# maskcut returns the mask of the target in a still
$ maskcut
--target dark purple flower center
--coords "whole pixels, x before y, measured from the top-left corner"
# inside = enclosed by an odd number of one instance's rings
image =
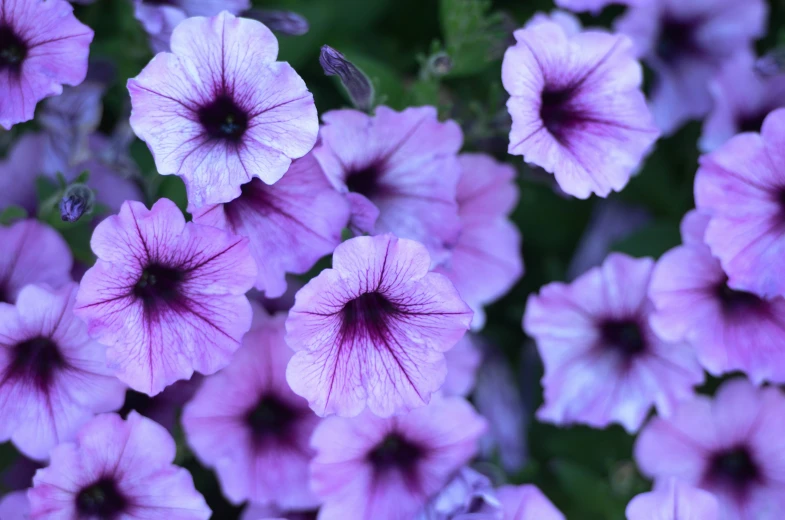
[[[0,302],[5,303],[12,303],[9,295],[9,291],[7,287],[7,282],[1,281],[0,282]]]
[[[389,434],[367,454],[367,459],[374,468],[378,471],[383,471],[391,469],[398,469],[406,472],[411,471],[424,456],[424,450],[419,446],[397,433],[394,432]]]
[[[102,520],[113,520],[117,518],[128,509],[129,502],[118,489],[114,480],[110,477],[103,477],[91,485],[82,489],[76,496],[76,509],[81,518],[98,518]]]
[[[695,51],[694,35],[698,25],[698,21],[690,21],[669,19],[665,19],[662,24],[655,51],[658,57],[667,63],[675,61],[682,55]]]
[[[9,69],[15,72],[19,72],[28,52],[28,44],[21,38],[20,38],[12,28],[6,25],[0,25],[0,70]]]
[[[569,88],[553,89],[546,88],[542,93],[540,110],[540,117],[545,127],[557,140],[561,141],[564,137],[564,132],[568,127],[576,122],[580,119],[579,115],[570,105],[572,99],[575,93],[575,88]]]
[[[346,303],[343,309],[342,337],[357,337],[366,333],[374,343],[382,344],[387,341],[388,324],[390,317],[396,314],[399,310],[385,296],[378,292],[367,292]]]
[[[299,415],[298,411],[293,408],[278,397],[272,394],[269,394],[261,397],[256,406],[248,412],[245,418],[246,423],[251,429],[256,440],[263,440],[272,437],[280,437],[286,435],[290,432],[293,425],[297,420]]]
[[[722,305],[723,309],[727,312],[741,312],[755,308],[761,305],[763,302],[758,296],[748,292],[731,289],[725,281],[717,286],[717,295]]]
[[[184,279],[184,274],[178,269],[173,268],[154,263],[145,267],[134,288],[134,294],[148,304],[163,301],[167,302],[175,300],[178,296],[180,286]]]
[[[57,372],[67,367],[67,362],[56,343],[47,337],[39,336],[18,343],[13,350],[10,363],[7,369],[6,377],[12,377],[30,382],[40,390],[45,391],[49,389]]]
[[[738,446],[727,450],[717,453],[711,458],[708,471],[711,479],[738,489],[742,489],[760,478],[760,472],[757,464],[746,446]]]
[[[237,105],[233,98],[227,94],[219,94],[212,102],[199,108],[198,113],[199,121],[211,139],[220,139],[239,144],[248,127],[249,120],[247,112]]]
[[[618,320],[607,320],[600,324],[600,330],[603,346],[610,347],[614,349],[623,355],[631,357],[643,353],[646,349],[646,342],[638,322],[631,319],[622,319]]]
[[[739,129],[739,133],[746,132],[760,132],[765,118],[768,114],[769,111],[763,110],[757,113],[744,114],[739,117],[737,123]]]
[[[346,181],[346,185],[350,192],[358,193],[371,200],[376,196],[381,194],[382,188],[379,181],[380,175],[380,168],[376,165],[372,165],[357,171],[349,172]]]

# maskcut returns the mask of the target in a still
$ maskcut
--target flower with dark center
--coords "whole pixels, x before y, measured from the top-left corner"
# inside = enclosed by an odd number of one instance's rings
[[[255,263],[248,252],[248,240],[215,228],[186,222],[178,207],[167,199],[160,199],[149,211],[141,202],[127,201],[116,216],[108,217],[97,226],[91,244],[99,261],[83,276],[75,312],[87,322],[91,334],[109,346],[106,357],[110,365],[117,367],[117,376],[135,390],[154,395],[177,380],[190,378],[194,370],[209,374],[225,366],[250,325],[251,311],[245,292],[251,288],[256,275]]]
[[[73,17],[71,4],[64,0],[0,0],[0,93],[0,126],[9,129],[14,125],[32,119],[38,102],[47,97],[60,94],[63,85],[79,85],[86,77],[89,46],[93,36],[93,31]]]
[[[686,486],[698,487],[714,495],[718,501],[722,520],[742,520],[763,518],[772,514],[778,517],[785,513],[785,484],[780,477],[785,470],[785,459],[779,455],[785,451],[785,441],[780,433],[785,411],[785,396],[779,387],[756,387],[745,378],[735,378],[726,381],[718,388],[714,396],[696,395],[678,405],[668,417],[654,417],[643,429],[637,439],[634,451],[637,464],[644,476],[654,480],[654,489],[663,489],[673,478]],[[701,520],[712,518],[695,512]]]
[[[741,369],[757,384],[766,380],[785,382],[785,348],[781,347],[785,339],[785,299],[779,297],[767,300],[747,291],[731,288],[719,260],[713,256],[704,239],[710,219],[704,212],[692,211],[682,221],[682,246],[673,249],[662,256],[655,267],[649,292],[651,300],[656,308],[650,321],[658,336],[671,341],[688,341],[695,350],[701,364],[714,376]]]
[[[417,107],[398,112],[380,105],[372,116],[353,110],[335,110],[322,115],[323,125],[320,131],[320,142],[313,152],[332,185],[346,196],[351,208],[350,228],[356,235],[392,233],[401,238],[416,240],[424,244],[437,262],[442,261],[445,253],[444,244],[454,239],[460,230],[456,201],[456,188],[461,172],[457,156],[462,143],[461,128],[453,121],[440,122],[434,107]]]
[[[562,191],[579,198],[587,198],[593,193],[603,197],[624,187],[647,151],[659,136],[641,90],[641,66],[632,58],[630,41],[621,36],[592,31],[576,31],[556,19],[539,18],[515,33],[516,43],[506,51],[502,67],[503,84],[510,97],[507,107],[512,119],[512,127],[509,137],[509,153],[523,156],[525,161],[536,165],[553,174]]]
[[[97,520],[172,518],[180,520],[207,520],[212,514],[201,494],[195,489],[192,477],[187,470],[173,464],[176,450],[175,442],[164,427],[132,411],[125,421],[116,414],[102,414],[95,417],[81,429],[73,442],[65,442],[53,449],[50,464],[36,473],[32,487],[28,492],[31,518],[44,518],[49,517]]]
[[[284,340],[285,315],[268,316],[257,306],[254,327],[243,337],[243,345],[235,354],[230,365],[217,374],[206,378],[194,397],[185,407],[182,419],[187,441],[202,462],[216,470],[223,492],[232,503],[274,503],[284,509],[305,510],[313,509],[319,502],[308,487],[308,469],[313,453],[308,441],[319,420],[309,409],[307,403],[292,392],[285,380],[286,365],[293,353]]]
[[[632,39],[636,52],[654,72],[653,84],[649,98],[655,121],[664,134],[672,134],[689,120],[702,118],[718,104],[712,97],[712,83],[723,65],[736,59],[736,55],[746,53],[754,47],[753,42],[766,33],[767,6],[765,0],[709,0],[698,3],[691,1],[687,9],[681,0],[664,0],[653,2],[630,2],[627,11],[616,21],[616,31]],[[756,96],[753,92],[740,88],[745,103]],[[721,111],[726,108],[714,108]]]
[[[248,238],[251,253],[259,269],[254,287],[265,292],[267,298],[277,298],[284,294],[287,288],[287,273],[302,274],[310,270],[319,259],[331,253],[341,241],[341,233],[349,221],[349,207],[344,197],[330,185],[321,167],[312,154],[293,161],[285,176],[273,185],[268,185],[256,178],[241,187],[241,195],[227,204],[206,206],[192,211],[194,222],[220,228]]]
[[[76,510],[81,517],[88,518],[97,518],[101,520],[113,520],[126,513],[129,505],[126,498],[118,491],[117,486],[112,476],[100,477],[95,483],[94,483],[82,489],[76,496]]]
[[[619,423],[632,433],[640,427],[653,404],[661,410],[667,410],[693,394],[693,388],[704,380],[704,374],[692,350],[684,341],[666,341],[655,334],[648,322],[652,309],[647,293],[654,263],[650,258],[634,258],[613,252],[600,267],[592,268],[568,285],[557,282],[546,285],[539,294],[530,296],[524,318],[524,329],[536,342],[545,367],[544,385],[544,403],[537,413],[538,418],[558,424],[579,423],[601,428],[613,423]]]
[[[107,367],[104,360],[104,348],[89,339],[85,325],[72,314],[77,285],[72,283],[54,291],[42,285],[28,285],[19,293],[15,306],[0,304],[0,396],[0,438],[10,439],[21,452],[32,459],[45,460],[55,445],[72,439],[79,428],[95,414],[118,409],[123,403],[124,388]]]
[[[354,418],[327,417],[316,429],[310,442],[317,452],[311,464],[311,485],[323,502],[319,513],[327,518],[380,518],[421,519],[418,515],[430,500],[436,496],[477,452],[478,440],[485,430],[485,422],[463,398],[445,397],[405,414],[385,419],[378,417],[367,411]]]
[[[315,143],[318,131],[318,120],[313,98],[303,81],[287,63],[277,62],[278,43],[272,32],[258,21],[234,16],[225,10],[210,18],[192,17],[177,25],[171,36],[172,53],[161,53],[139,75],[128,82],[132,108],[130,123],[136,135],[146,142],[153,154],[158,171],[163,175],[180,174],[186,185],[191,208],[228,202],[241,195],[241,186],[257,177],[267,184],[274,184],[285,174],[292,161],[308,153]]]
[[[21,289],[28,284],[41,283],[57,289],[71,282],[70,273],[73,261],[69,247],[60,234],[48,226],[33,219],[29,219],[17,222],[8,227],[0,226],[0,242],[2,249],[0,256],[0,302],[14,303]]]
[[[333,269],[327,269],[301,289],[287,320],[287,342],[296,352],[287,369],[287,379],[294,393],[307,398],[312,409],[319,415],[337,414],[347,416],[358,415],[366,406],[378,416],[388,416],[425,405],[445,380],[444,351],[456,344],[469,326],[472,314],[447,278],[437,273],[429,273],[430,257],[422,244],[388,235],[353,238],[338,246],[333,255]]]

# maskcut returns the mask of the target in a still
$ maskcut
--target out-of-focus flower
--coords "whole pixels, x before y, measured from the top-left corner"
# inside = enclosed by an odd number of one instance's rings
[[[316,141],[318,130],[318,117],[312,96],[299,76],[287,63],[277,61],[278,43],[271,31],[258,21],[235,17],[224,10],[214,18],[189,18],[174,29],[171,42],[172,52],[158,54],[137,77],[129,80],[128,85],[133,107],[130,122],[134,132],[151,148],[159,174],[181,176],[185,182],[191,207],[229,202],[241,194],[241,186],[256,177],[270,185],[278,181],[289,168],[291,161],[308,153]]]
[[[232,354],[239,346],[242,335],[250,329],[252,308],[244,294],[253,284],[256,274],[255,264],[249,253],[247,240],[214,228],[186,222],[177,206],[168,199],[161,199],[149,210],[140,202],[126,201],[118,215],[110,217],[100,223],[93,234],[91,246],[99,261],[84,275],[80,286],[75,313],[87,322],[90,335],[108,345],[107,361],[116,371],[116,375],[133,389],[153,395],[179,379],[188,379],[195,370],[209,375],[227,365]]]
[[[74,443],[61,444],[52,451],[50,465],[36,473],[33,487],[28,494],[31,507],[31,518],[121,518],[132,520],[163,518],[182,520],[207,520],[212,513],[201,494],[195,490],[192,478],[188,471],[172,464],[176,450],[175,442],[162,426],[133,412],[124,421],[117,414],[103,414],[94,418],[81,429]]]
[[[584,423],[597,428],[616,422],[632,433],[639,428],[653,403],[663,415],[669,414],[678,402],[693,395],[693,387],[703,382],[704,374],[689,346],[684,343],[667,343],[660,339],[649,326],[649,318],[652,308],[647,292],[654,263],[650,258],[636,259],[616,253],[609,255],[602,267],[591,269],[569,285],[555,282],[543,287],[539,294],[529,298],[524,319],[524,328],[535,340],[545,366],[544,385],[544,403],[537,413],[538,418],[558,424]]]
[[[416,516],[416,520],[504,520],[501,504],[496,497],[492,484],[487,477],[468,467],[464,467],[457,474],[425,507],[423,511]]]
[[[462,143],[462,129],[453,121],[439,122],[435,107],[408,108],[400,113],[381,105],[372,116],[353,110],[329,111],[321,117],[324,123],[320,132],[320,143],[313,151],[333,186],[347,197],[352,211],[351,226],[356,233],[392,233],[399,237],[420,241],[428,248],[435,262],[441,261],[445,255],[444,244],[455,240],[460,227],[455,196],[460,174],[460,166],[457,155]]]
[[[307,402],[292,392],[285,380],[286,365],[293,354],[284,341],[285,314],[272,317],[260,320],[243,338],[243,345],[235,354],[231,363],[217,374],[207,377],[194,397],[184,409],[182,421],[188,443],[202,462],[216,469],[223,492],[235,504],[247,501],[263,504],[272,503],[282,508],[307,510],[319,504],[308,488],[308,466],[313,455],[308,442],[319,419],[309,408]]]
[[[0,212],[12,204],[23,208],[31,215],[36,214],[37,201],[36,178],[43,174],[48,177],[53,177],[54,172],[49,173],[45,171],[43,160],[46,156],[46,144],[44,135],[36,133],[25,133],[13,142],[6,158],[0,162]]]
[[[0,502],[0,517],[4,520],[30,520],[30,507],[26,490],[22,491],[16,491],[5,495]]]
[[[776,388],[757,389],[744,379],[736,379],[724,383],[713,398],[697,396],[679,406],[670,419],[656,417],[641,431],[635,446],[635,458],[644,475],[655,479],[655,485],[664,483],[673,478],[713,493],[718,500],[721,520],[776,519],[785,516],[785,482],[782,478],[785,468],[785,438],[780,434],[785,426],[785,396]]]
[[[332,269],[324,270],[299,291],[286,323],[288,344],[296,353],[287,367],[287,380],[295,393],[307,398],[312,409],[319,415],[335,414],[346,416],[358,415],[366,406],[375,415],[389,417],[427,404],[432,393],[442,387],[446,374],[445,352],[455,345],[468,329],[472,314],[448,279],[438,273],[429,273],[430,257],[422,244],[388,235],[360,237],[346,241],[335,249]]]
[[[555,0],[556,5],[562,8],[577,12],[591,11],[592,13],[597,14],[605,7],[612,4],[633,5],[646,1],[656,1],[654,0]]]
[[[718,257],[729,279],[728,285],[733,289],[752,292],[766,298],[785,295],[785,264],[781,260],[785,254],[785,236],[782,232],[785,210],[785,109],[777,109],[765,119],[761,134],[749,133],[737,135],[713,152],[702,157],[695,181],[695,199],[697,208],[711,217],[706,231],[705,240],[714,256]]]
[[[24,286],[35,283],[58,289],[71,281],[70,272],[73,262],[70,250],[64,239],[54,230],[48,226],[35,220],[30,219],[17,222],[9,227],[0,227],[0,280],[0,302],[13,303]]]
[[[214,226],[248,238],[251,252],[258,269],[256,287],[270,297],[279,297],[287,290],[286,273],[303,274],[313,267],[318,259],[331,253],[341,241],[341,234],[349,219],[349,207],[343,196],[333,189],[314,156],[310,154],[293,162],[285,176],[271,187],[256,179],[241,187],[241,196],[224,205],[208,206],[194,210],[194,222]]]
[[[712,81],[709,87],[713,102],[713,107],[704,123],[700,144],[701,149],[706,152],[714,150],[736,134],[743,132],[760,132],[765,117],[772,111],[785,105],[785,74],[765,77],[755,70],[755,58],[751,52],[739,52],[726,62]]]
[[[603,197],[624,187],[659,134],[654,124],[641,91],[642,69],[632,54],[630,41],[625,37],[597,31],[586,31],[569,35],[559,23],[542,21],[515,32],[517,43],[506,51],[502,68],[502,81],[510,97],[507,106],[513,121],[508,152],[514,155],[523,155],[525,161],[541,167],[554,175],[562,190],[571,195],[584,199],[595,193]]]
[[[767,301],[750,293],[731,289],[727,283],[728,279],[720,264],[703,241],[709,219],[707,215],[694,211],[687,214],[682,223],[682,246],[673,249],[662,256],[655,267],[649,291],[651,300],[656,309],[651,316],[652,328],[663,338],[669,341],[687,341],[694,347],[699,361],[710,372],[715,375],[741,369],[755,382],[772,381],[785,382],[785,299],[779,297]]]
[[[244,17],[255,19],[261,22],[273,31],[283,35],[294,36],[298,36],[306,34],[309,30],[309,24],[306,18],[296,13],[291,11],[268,9],[252,9],[243,13]]]
[[[115,410],[122,406],[125,389],[106,366],[104,346],[90,340],[84,324],[73,315],[74,300],[77,288],[76,284],[70,284],[57,291],[31,284],[21,290],[15,306],[0,303],[0,439],[11,439],[15,446],[28,457],[44,461],[53,447],[74,437],[78,429],[96,413]]]
[[[535,485],[523,485],[521,486],[503,486],[496,491],[497,496],[502,504],[505,515],[504,520],[565,520],[564,516]]]
[[[631,500],[626,509],[626,520],[720,520],[719,505],[716,499],[712,494],[673,479],[660,489],[638,495]]]
[[[368,412],[353,418],[329,417],[318,426],[311,441],[318,454],[311,465],[312,488],[324,501],[319,514],[320,520],[341,520],[349,518],[364,518],[395,519],[414,518],[431,497],[435,496],[458,470],[474,456],[477,450],[477,441],[485,428],[485,422],[473,409],[470,404],[460,397],[435,399],[430,405],[413,410],[407,414],[386,419],[377,417]]]
[[[768,8],[764,0],[709,0],[703,1],[658,0],[638,2],[630,7],[616,25],[616,29],[633,40],[636,54],[644,59],[655,72],[655,81],[651,95],[651,105],[655,121],[664,134],[671,134],[689,120],[700,118],[708,113],[712,105],[709,84],[721,66],[736,53],[750,50],[754,40],[764,34]]]
[[[0,126],[9,129],[15,124],[33,119],[36,104],[44,98],[61,94],[64,85],[77,85],[84,80],[87,72],[89,47],[93,37],[93,31],[73,17],[71,5],[64,0],[0,0],[3,16],[0,25]]]
[[[444,396],[467,396],[474,387],[477,371],[482,360],[482,355],[478,346],[479,338],[468,332],[456,344],[444,354],[447,368],[447,375],[441,390]]]

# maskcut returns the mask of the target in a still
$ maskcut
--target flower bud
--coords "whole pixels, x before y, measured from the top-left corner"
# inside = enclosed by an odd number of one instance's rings
[[[374,89],[368,77],[358,68],[352,63],[340,52],[326,45],[321,48],[320,63],[324,71],[327,76],[338,76],[352,101],[353,104],[357,109],[368,112],[373,106],[374,96]]]
[[[67,188],[59,205],[62,220],[68,222],[76,222],[84,215],[92,211],[95,199],[94,194],[90,188],[83,184],[73,184]]]

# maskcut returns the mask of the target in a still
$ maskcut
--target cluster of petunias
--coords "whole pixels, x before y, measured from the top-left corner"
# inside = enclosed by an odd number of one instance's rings
[[[248,0],[135,0],[135,11],[158,53],[128,85],[132,113],[110,136],[98,133],[105,82],[99,66],[86,62],[93,31],[78,22],[66,0],[0,0],[0,125],[6,128],[31,119],[40,100],[39,129],[21,134],[0,166],[0,211],[12,206],[36,212],[36,177],[88,184],[105,214],[97,213],[90,243],[95,262],[76,261],[60,233],[34,218],[0,228],[0,437],[41,466],[25,490],[0,501],[0,519],[202,519],[212,512],[180,461],[171,431],[180,406],[185,443],[201,464],[215,471],[222,494],[250,520],[281,518],[428,520],[563,520],[563,516],[535,486],[501,486],[469,466],[481,444],[497,446],[504,469],[520,467],[522,420],[509,409],[520,407],[503,363],[491,358],[481,367],[475,407],[468,400],[482,356],[475,333],[485,325],[484,308],[504,295],[523,274],[520,233],[508,218],[519,200],[514,168],[482,153],[464,153],[462,128],[430,107],[331,110],[320,117],[306,83],[288,63],[278,61],[278,40],[260,21],[234,16],[250,7]],[[766,11],[762,1],[709,0],[698,3],[632,0],[615,33],[585,28],[570,14],[537,15],[515,34],[500,71],[512,122],[509,152],[551,173],[563,192],[582,199],[623,189],[659,136],[707,113],[695,190],[696,207],[682,222],[682,244],[656,260],[614,253],[569,283],[552,282],[528,298],[523,323],[544,364],[544,402],[536,417],[556,424],[619,425],[638,436],[634,457],[656,488],[630,501],[628,519],[774,520],[785,513],[785,394],[765,383],[785,383],[785,237],[785,115],[782,78],[755,76],[751,41],[761,34]],[[183,178],[191,220],[168,198],[149,201],[128,150],[134,134],[148,146],[159,174]],[[695,394],[706,372],[716,376],[739,371],[746,376],[724,382],[713,398]],[[639,56],[656,72],[650,103],[646,104]],[[566,9],[597,11],[610,2],[602,0],[561,0]],[[291,283],[330,254],[331,264],[302,285]],[[658,416],[643,424],[654,405]]]

